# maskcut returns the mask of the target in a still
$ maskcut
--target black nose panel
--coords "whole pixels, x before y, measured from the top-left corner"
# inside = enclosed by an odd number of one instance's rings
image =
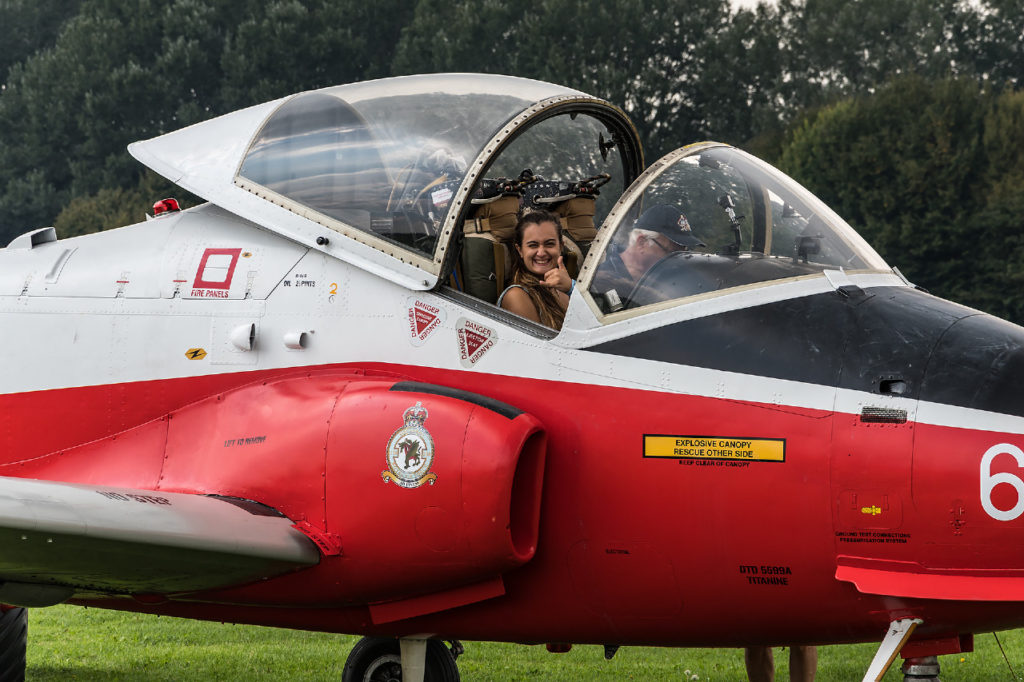
[[[907,398],[919,398],[925,374],[931,354],[949,328],[960,319],[976,314],[974,311],[910,288],[878,288],[869,290],[868,297],[855,307],[845,349],[839,387]]]
[[[830,386],[914,399],[920,396],[930,355],[956,321],[981,314],[908,287],[877,287],[855,297],[836,291],[761,305],[671,324],[586,349],[591,351]]]
[[[987,315],[978,314],[958,320],[942,337],[929,362],[920,397],[925,401],[949,404],[982,410],[1019,416],[1024,415],[1024,329],[1003,320]]]

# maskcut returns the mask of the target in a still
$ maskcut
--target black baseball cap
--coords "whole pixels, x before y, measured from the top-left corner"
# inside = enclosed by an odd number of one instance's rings
[[[684,214],[674,206],[666,204],[659,204],[648,209],[634,222],[634,228],[644,229],[660,233],[675,243],[682,246],[707,246],[693,234],[688,221]]]

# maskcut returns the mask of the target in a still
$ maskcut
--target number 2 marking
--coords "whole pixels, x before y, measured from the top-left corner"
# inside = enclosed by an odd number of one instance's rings
[[[1019,477],[1011,473],[1003,472],[992,474],[991,469],[992,462],[997,455],[1004,454],[1012,455],[1017,461],[1019,468],[1024,468],[1024,451],[1013,445],[1006,443],[1002,443],[990,447],[982,457],[980,465],[980,494],[982,506],[987,514],[998,521],[1010,521],[1019,517],[1024,511],[1024,481]],[[993,503],[991,497],[993,489],[999,484],[1009,484],[1017,491],[1017,502],[1014,507],[1006,511],[998,509]]]
[[[330,286],[329,294],[334,295],[338,294],[337,293],[337,283],[332,283],[328,286]]]

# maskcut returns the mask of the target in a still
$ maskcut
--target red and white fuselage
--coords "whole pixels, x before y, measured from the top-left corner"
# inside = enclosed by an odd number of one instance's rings
[[[682,255],[651,268],[650,295],[634,289],[632,307],[616,310],[596,283],[618,231],[675,170],[723,173],[738,151],[713,145],[680,151],[639,177],[636,158],[618,159],[622,189],[581,268],[562,330],[556,334],[463,293],[449,277],[470,192],[518,138],[497,120],[477,152],[428,191],[438,223],[429,246],[373,232],[377,211],[359,204],[371,227],[361,233],[344,209],[296,210],[286,189],[254,190],[252,151],[282,143],[269,132],[279,101],[142,144],[135,154],[210,203],[116,230],[59,241],[47,230],[23,236],[0,255],[0,501],[77,517],[72,499],[95,500],[98,517],[139,514],[163,539],[147,560],[153,572],[187,553],[203,569],[164,583],[116,566],[132,552],[88,558],[90,547],[107,548],[118,532],[90,536],[87,516],[58,530],[53,518],[0,534],[3,543],[34,529],[75,547],[73,559],[36,549],[0,561],[1,602],[31,592],[39,604],[67,599],[114,608],[340,632],[533,642],[730,646],[879,640],[892,620],[920,618],[912,645],[920,655],[960,651],[973,632],[1024,626],[1024,553],[1018,540],[1024,529],[1024,405],[1016,391],[1024,329],[917,291],[854,236],[805,229],[783,246],[782,220],[808,213],[768,180],[750,203],[735,252]],[[201,519],[220,517],[210,503],[189,510],[185,495],[252,503],[279,515],[254,574],[212,556],[250,551]],[[554,86],[531,84],[540,94],[510,120],[526,128],[581,113],[616,131],[609,105]],[[738,193],[768,167],[736,160],[748,184],[715,179],[712,186]],[[146,553],[144,531],[126,522],[121,540]],[[434,83],[398,79],[400,93],[433,92]],[[699,232],[700,194],[687,193],[689,223]],[[361,111],[332,118],[335,128],[369,117]],[[347,169],[340,176],[372,186],[367,171]],[[389,92],[379,83],[349,104]],[[629,156],[630,140],[620,134],[616,153]],[[29,492],[18,479],[53,483]]]

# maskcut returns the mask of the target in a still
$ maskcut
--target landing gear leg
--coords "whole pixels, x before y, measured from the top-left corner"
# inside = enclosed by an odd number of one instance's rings
[[[403,682],[424,682],[425,676],[427,639],[402,638],[399,640],[401,655],[402,678]]]
[[[890,623],[888,630],[867,672],[863,678],[863,682],[879,682],[885,674],[898,654],[917,626],[923,622],[921,619],[902,619]]]
[[[360,640],[351,651],[344,667],[342,682],[461,682],[455,659],[463,650],[462,645],[455,640],[450,650],[441,640],[375,638],[367,637]]]
[[[23,682],[25,678],[26,664],[27,634],[27,623],[28,617],[26,608],[0,606],[0,682]]]

